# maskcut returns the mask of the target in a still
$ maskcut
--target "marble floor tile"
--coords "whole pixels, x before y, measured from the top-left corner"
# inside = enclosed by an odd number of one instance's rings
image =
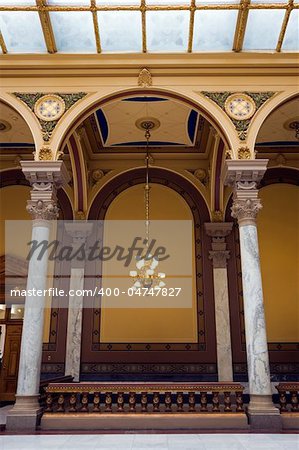
[[[187,450],[288,450],[299,450],[299,434],[184,434],[94,434],[90,435],[86,434],[79,435],[61,434],[59,435],[0,435],[0,450],[82,450],[86,449],[93,450],[97,449],[102,450]]]

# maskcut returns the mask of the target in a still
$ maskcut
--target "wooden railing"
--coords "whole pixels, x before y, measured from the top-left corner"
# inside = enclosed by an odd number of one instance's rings
[[[278,389],[279,397],[280,411],[281,413],[288,412],[299,412],[298,398],[299,390],[299,382],[280,382],[276,387],[277,391]]]
[[[53,377],[41,380],[40,382],[39,393],[40,394],[39,401],[42,406],[45,404],[46,396],[46,390],[47,386],[51,383],[60,383],[58,384],[65,383],[72,383],[73,379],[73,377],[69,375],[65,375],[63,376]]]
[[[180,413],[186,412],[217,413],[221,412],[230,413],[234,412],[239,413],[244,412],[243,405],[243,393],[244,387],[238,383],[135,383],[118,383],[109,382],[105,383],[50,383],[46,389],[46,403],[44,413],[58,413],[169,413],[173,412]]]

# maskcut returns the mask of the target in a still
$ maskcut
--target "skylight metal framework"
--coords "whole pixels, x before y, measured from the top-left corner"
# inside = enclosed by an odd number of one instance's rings
[[[298,51],[298,37],[299,4],[292,0],[145,0],[10,0],[0,0],[0,46],[3,53],[41,53],[44,46],[48,53],[100,53],[177,52],[187,52],[191,53],[207,51],[274,51],[279,52],[283,50]],[[264,20],[265,26],[265,36],[271,32],[280,30],[278,39],[274,47],[268,48],[259,45],[258,39],[263,31],[260,25]],[[34,43],[26,35],[30,29],[28,12],[38,16],[40,25],[35,21]],[[23,24],[27,21],[27,33],[20,31],[20,35],[16,35],[22,28],[22,11],[24,15]],[[39,37],[37,31],[43,36],[44,42],[38,42]],[[23,46],[17,45],[20,39],[25,39]],[[26,38],[31,46],[26,50]],[[81,32],[79,36],[76,43],[75,35]],[[262,14],[250,12],[262,10]],[[78,17],[74,17],[73,12],[77,12]],[[201,35],[201,27],[205,30]],[[76,30],[77,18],[79,22]],[[270,11],[282,11],[274,13]],[[112,17],[111,12],[115,13]]]

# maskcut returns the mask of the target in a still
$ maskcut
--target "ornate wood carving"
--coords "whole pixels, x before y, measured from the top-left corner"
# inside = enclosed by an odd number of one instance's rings
[[[60,394],[58,400],[58,405],[57,412],[65,412],[65,399],[63,394]]]
[[[207,407],[207,393],[205,392],[201,392],[200,395],[200,402],[201,406],[200,409],[202,412],[206,412],[208,410]]]
[[[70,408],[69,406],[69,411],[72,412],[76,412],[77,410],[76,405],[77,401],[77,397],[76,394],[72,394],[70,397],[69,402]]]
[[[184,403],[184,399],[183,394],[182,392],[178,392],[177,395],[177,412],[183,412]]]
[[[143,412],[147,412],[148,401],[147,392],[142,392],[141,395],[141,401],[140,399],[141,405],[141,411]]]
[[[153,411],[155,412],[159,412],[160,408],[160,399],[159,394],[158,392],[154,392],[153,397]]]
[[[166,392],[165,395],[165,411],[167,412],[171,412],[172,410],[172,403],[171,392]]]
[[[219,392],[213,392],[212,395],[213,393],[212,402],[212,411],[215,412],[219,412],[220,410],[219,396]]]
[[[84,392],[82,395],[81,400],[81,412],[87,412],[89,411],[88,404],[88,393]]]
[[[230,412],[232,411],[231,407],[231,403],[230,392],[224,392],[224,411],[226,412]]]
[[[95,393],[94,395],[93,404],[93,412],[100,412],[100,395],[99,393]]]
[[[194,412],[195,410],[195,393],[193,392],[189,392],[189,412]]]

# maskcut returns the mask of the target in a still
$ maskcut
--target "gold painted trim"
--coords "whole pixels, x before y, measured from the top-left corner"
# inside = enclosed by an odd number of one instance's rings
[[[241,4],[240,2],[242,8],[238,13],[236,26],[234,39],[233,46],[233,51],[234,51],[238,52],[242,50],[243,44],[246,28],[249,11],[248,7],[250,6],[250,1],[252,0],[241,0]]]
[[[91,0],[92,14],[94,29],[96,43],[97,53],[99,53],[99,55],[102,51],[101,47],[101,43],[100,36],[98,19],[96,7],[96,0]]]
[[[279,52],[281,51],[282,46],[285,35],[291,12],[294,8],[294,0],[289,0],[288,7],[288,9],[286,10],[282,25],[278,40],[276,48],[276,51]]]
[[[7,54],[7,49],[3,36],[1,32],[1,29],[0,31],[0,44],[3,54]]]
[[[146,27],[146,2],[145,0],[141,0],[141,6],[140,6],[142,17],[142,51],[143,53],[147,53],[147,46]]]
[[[161,393],[170,392],[243,392],[244,386],[238,383],[200,383],[193,384],[181,383],[176,383],[172,384],[164,383],[118,383],[101,383],[73,383],[69,384],[59,383],[50,383],[45,390],[48,393],[87,393],[124,392],[131,392],[138,393],[145,392],[152,393],[157,392]]]
[[[0,11],[54,11],[58,12],[71,11],[91,12],[95,10],[100,11],[142,11],[142,6],[126,5],[111,5],[107,6],[103,5],[97,5],[96,7],[86,6],[71,6],[47,5],[42,7],[38,6],[0,6]],[[242,10],[242,4],[216,4],[196,5],[194,10]],[[191,11],[193,6],[186,5],[182,6],[170,5],[155,5],[157,6],[145,5],[145,11],[167,11],[171,10],[176,11]],[[282,3],[275,3],[271,4],[267,3],[256,3],[248,5],[248,9],[288,9],[288,3]],[[292,9],[299,9],[299,4],[295,4]]]
[[[195,0],[191,0],[190,19],[189,30],[188,49],[188,53],[191,53],[192,51],[193,44],[194,28],[195,13],[196,9]]]
[[[38,12],[41,25],[48,53],[52,54],[57,52],[57,49],[51,22],[49,12],[44,9],[47,5],[47,0],[36,0],[36,3],[39,8]]]

